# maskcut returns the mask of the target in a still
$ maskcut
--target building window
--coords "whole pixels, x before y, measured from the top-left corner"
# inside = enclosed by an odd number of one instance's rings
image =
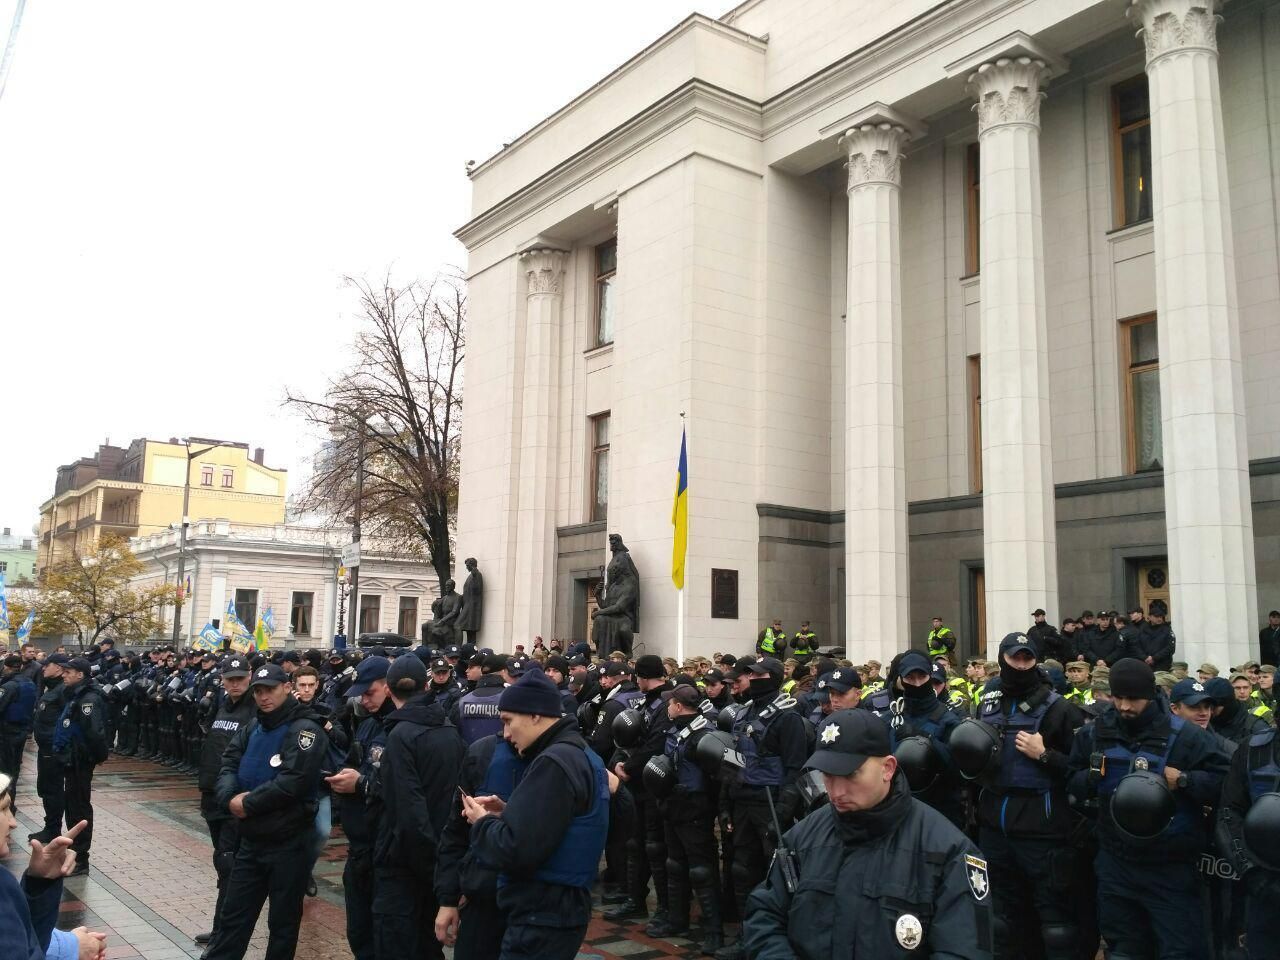
[[[234,603],[236,615],[248,631],[252,632],[256,626],[258,599],[258,591],[254,589],[236,589]]]
[[[360,596],[359,629],[360,634],[379,632],[381,596],[364,594]]]
[[[0,561],[0,574],[7,573],[8,566],[7,562]]]
[[[417,637],[418,621],[418,597],[399,597],[398,612],[397,633],[404,637],[413,638]]]
[[[222,472],[221,485],[225,489],[231,489],[234,485],[234,471],[230,468],[224,468]]]
[[[975,142],[967,146],[965,164],[965,183],[966,187],[965,206],[965,274],[971,276],[980,273],[980,144]]]
[[[614,331],[614,290],[613,285],[616,272],[617,254],[617,242],[615,238],[595,247],[595,346],[602,346],[613,342]]]
[[[1115,200],[1117,228],[1152,219],[1152,171],[1149,93],[1147,75],[1141,74],[1112,88]]]
[[[312,627],[312,615],[314,599],[314,592],[293,592],[292,599],[290,625],[291,634],[297,636],[310,636]]]
[[[1126,416],[1130,471],[1137,473],[1162,469],[1163,452],[1158,359],[1157,323],[1154,314],[1123,322],[1122,327],[1122,340],[1126,373]]]
[[[212,486],[214,479],[214,467],[211,465],[201,465],[201,486]]]
[[[969,426],[971,492],[976,494],[982,492],[982,432],[981,409],[981,355],[973,355],[968,358]]]
[[[601,521],[607,519],[608,500],[609,432],[610,416],[607,412],[591,418],[592,445],[590,482],[591,486],[591,521]]]

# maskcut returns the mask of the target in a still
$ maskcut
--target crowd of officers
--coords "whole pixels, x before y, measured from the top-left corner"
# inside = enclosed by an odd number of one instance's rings
[[[660,938],[691,937],[716,958],[883,956],[1086,960],[1104,943],[1111,959],[1279,958],[1280,832],[1280,759],[1272,719],[1274,667],[1249,662],[1223,677],[1208,663],[1193,677],[1175,660],[1173,634],[1158,607],[1117,627],[1114,613],[1068,618],[1058,632],[1035,610],[1031,627],[1000,640],[996,658],[954,666],[956,635],[937,619],[921,650],[905,650],[885,666],[823,657],[807,624],[789,638],[778,620],[759,634],[756,655],[691,659],[566,656],[555,648],[510,656],[471,647],[228,655],[163,649],[120,656],[108,640],[89,656],[9,654],[0,677],[0,769],[16,776],[33,717],[45,838],[84,818],[90,825],[77,837],[77,869],[86,870],[92,834],[91,777],[109,751],[168,764],[196,775],[219,882],[213,930],[203,937],[206,960],[240,959],[268,900],[269,960],[292,958],[315,863],[336,821],[349,839],[343,878],[349,946],[357,960],[442,956],[447,944],[458,958],[574,957],[586,931],[601,860],[604,918]]]

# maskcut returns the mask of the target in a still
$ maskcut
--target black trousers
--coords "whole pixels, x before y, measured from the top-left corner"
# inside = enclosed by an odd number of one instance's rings
[[[86,761],[77,761],[65,767],[65,815],[68,826],[73,826],[83,820],[87,821],[87,827],[71,842],[78,864],[87,861],[92,841],[93,829],[93,809],[91,803],[91,787],[94,768],[93,764]]]
[[[460,912],[460,923],[454,950],[454,960],[487,960],[499,956],[507,925],[505,912],[497,906],[494,891],[484,893],[472,892],[466,893],[466,903]]]
[[[714,821],[707,817],[702,819],[682,820],[667,820],[665,825],[668,865],[677,864],[685,877],[685,882],[695,887],[718,885],[718,854],[714,831]]]
[[[524,924],[509,926],[505,932],[501,945],[500,960],[574,960],[581,946],[587,930],[587,925],[570,928],[548,927]]]
[[[764,879],[767,868],[773,857],[776,842],[770,838],[771,816],[767,802],[735,800],[732,807],[733,843],[733,856],[732,873],[734,897],[740,916],[744,916],[746,898],[752,889]]]
[[[1280,873],[1255,867],[1244,881],[1247,891],[1246,943],[1249,960],[1280,960],[1280,913],[1276,911],[1277,899],[1280,895]]]
[[[375,954],[378,960],[417,960],[421,958],[443,960],[443,947],[434,935],[435,917],[438,907],[430,879],[422,879],[412,872],[398,868],[375,866],[373,908],[375,932]]]
[[[995,918],[998,927],[994,954],[998,958],[1074,960],[1078,953],[1079,934],[1073,885],[1077,878],[1076,855],[1067,838],[1008,838],[998,830],[983,827],[980,832],[980,846],[986,856]]]
[[[212,792],[202,791],[201,800],[201,813],[205,816],[213,847],[213,863],[217,877],[217,895],[213,920],[211,929],[216,932],[221,924],[226,894],[239,840],[238,819],[218,813]]]
[[[65,769],[61,761],[43,748],[37,748],[37,791],[44,807],[46,832],[60,833],[62,829],[65,804]]]
[[[355,960],[376,960],[373,911],[374,879],[373,855],[370,846],[349,846],[343,874],[344,895],[346,911],[346,937]]]
[[[241,837],[224,898],[222,921],[209,945],[205,960],[243,960],[264,903],[269,901],[268,914],[269,938],[265,956],[267,960],[292,960],[295,954],[309,873],[310,851],[313,840],[311,832],[305,830],[280,842],[269,842]]]

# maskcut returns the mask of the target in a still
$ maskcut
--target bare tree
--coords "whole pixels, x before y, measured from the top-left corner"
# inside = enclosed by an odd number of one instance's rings
[[[323,513],[335,523],[344,523],[355,506],[357,449],[362,421],[365,447],[362,506],[364,531],[395,546],[407,556],[428,554],[441,584],[452,575],[451,530],[457,496],[463,361],[465,353],[466,289],[459,275],[438,276],[432,283],[395,286],[388,275],[377,286],[363,279],[345,278],[359,296],[361,327],[354,341],[354,363],[329,383],[322,400],[310,399],[286,389],[285,404],[298,410],[309,423],[324,428],[332,438],[315,456],[313,475],[294,503],[296,508]]]

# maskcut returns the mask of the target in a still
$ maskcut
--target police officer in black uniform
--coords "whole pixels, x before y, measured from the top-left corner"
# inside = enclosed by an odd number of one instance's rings
[[[206,951],[206,960],[242,960],[265,900],[269,899],[267,960],[293,960],[309,874],[319,785],[329,742],[323,729],[293,697],[284,671],[276,664],[265,664],[254,671],[250,684],[257,709],[254,722],[241,727],[224,752],[216,790],[218,800],[239,822],[240,840],[225,895],[222,921]]]
[[[977,766],[964,771],[979,778],[981,789],[978,799],[979,843],[989,861],[997,916],[996,956],[1014,958],[1042,955],[1049,960],[1074,960],[1083,939],[1072,897],[1077,852],[1070,841],[1076,821],[1067,799],[1067,763],[1075,733],[1085,720],[1076,706],[1055,692],[1038,666],[1039,650],[1026,634],[1010,633],[1002,639],[998,652],[1001,674],[988,681],[978,706],[978,720],[964,723],[964,733],[983,734],[974,724],[980,722],[994,730],[998,753],[995,761],[988,761],[979,748],[967,756],[978,755]],[[970,761],[960,753],[966,745],[957,742],[954,749],[963,770]],[[953,732],[953,743],[964,737]]]
[[[34,736],[37,746],[37,792],[41,799],[44,810],[44,826],[41,831],[29,835],[29,839],[35,839],[46,844],[61,833],[64,808],[64,771],[60,761],[53,753],[53,740],[66,698],[66,688],[62,672],[71,659],[65,654],[54,653],[48,656],[42,669],[42,687],[36,707],[34,719]]]
[[[1251,713],[1245,704],[1235,699],[1235,693],[1228,679],[1223,677],[1213,677],[1204,683],[1204,691],[1215,704],[1209,727],[1215,732],[1239,745],[1245,744],[1253,737],[1267,732],[1271,728],[1265,719]]]
[[[643,694],[633,680],[631,667],[624,662],[610,661],[601,667],[599,677],[600,693],[589,702],[594,720],[584,727],[584,733],[592,747],[605,763],[609,763],[615,752],[613,725],[618,715],[624,710],[630,708],[643,699]],[[584,713],[579,716],[586,722],[590,717]]]
[[[1076,800],[1096,801],[1099,851],[1095,864],[1098,886],[1098,920],[1110,960],[1134,960],[1150,956],[1152,944],[1161,960],[1198,960],[1207,955],[1208,943],[1201,910],[1201,886],[1197,867],[1206,839],[1202,811],[1218,799],[1229,762],[1202,728],[1170,714],[1168,700],[1156,688],[1151,666],[1127,657],[1114,665],[1109,676],[1113,699],[1094,723],[1077,731],[1069,761],[1071,773],[1069,791]]]
[[[238,821],[225,806],[219,804],[215,793],[225,747],[255,718],[256,706],[249,692],[250,666],[244,655],[234,654],[225,658],[221,670],[222,682],[215,695],[209,730],[201,746],[198,782],[201,796],[200,811],[208,826],[213,847],[213,862],[217,876],[218,893],[213,920],[213,930],[217,929],[222,915],[225,896],[239,838]],[[194,942],[207,945],[213,936],[212,932],[197,935]]]
[[[764,882],[750,894],[742,935],[752,960],[813,960],[923,956],[975,960],[991,959],[990,882],[982,853],[939,813],[913,798],[892,754],[888,729],[867,710],[842,710],[832,714],[818,731],[817,748],[807,767],[821,772],[830,801],[786,833]]]
[[[506,684],[501,674],[507,663],[507,658],[499,654],[489,654],[484,657],[481,676],[474,689],[456,700],[450,712],[451,723],[458,728],[464,741],[469,744],[489,735],[501,734],[502,726],[498,708],[498,700]]]
[[[10,654],[4,658],[3,669],[0,673],[0,772],[9,774],[14,795],[22,762],[26,741],[31,732],[37,697],[37,686],[22,673],[23,662],[20,654]]]
[[[769,656],[748,665],[750,702],[733,723],[733,738],[744,765],[737,782],[727,779],[721,795],[722,827],[733,831],[732,885],[739,916],[746,917],[746,899],[749,892],[764,876],[778,841],[769,804],[771,798],[782,830],[786,830],[803,805],[797,782],[810,750],[805,720],[794,710],[795,700],[779,692],[783,675],[782,664]],[[716,951],[717,960],[737,960],[744,955],[742,938]]]
[[[432,702],[438,703],[447,717],[455,703],[467,692],[457,680],[453,666],[446,657],[437,657],[429,661],[430,681],[424,694]]]
[[[92,665],[82,657],[69,661],[63,668],[66,698],[53,734],[53,754],[62,766],[64,774],[64,798],[66,817],[69,822],[87,821],[87,825],[73,841],[76,864],[70,876],[87,875],[93,828],[93,811],[91,803],[91,787],[94,768],[107,759],[109,753],[106,738],[106,706],[90,677]]]
[[[578,700],[569,688],[570,667],[569,660],[561,654],[552,654],[545,662],[544,671],[547,676],[556,686],[560,692],[565,715],[576,715],[578,704]]]
[[[500,960],[571,960],[577,955],[591,916],[591,892],[607,834],[610,784],[602,762],[577,731],[576,718],[562,716],[559,692],[540,670],[530,669],[500,697],[505,737],[527,766],[506,802],[496,795],[462,796],[464,817],[472,824],[470,841],[477,857],[499,870],[498,905],[507,913],[507,926],[501,946]]]
[[[377,780],[386,743],[385,719],[396,707],[388,692],[386,678],[390,663],[386,657],[372,656],[362,660],[357,670],[357,677],[347,693],[358,698],[364,715],[357,726],[344,767],[326,778],[337,805],[348,847],[343,875],[347,941],[356,960],[375,959],[373,908],[374,880],[374,845],[377,834],[377,807],[368,802],[377,788]]]

